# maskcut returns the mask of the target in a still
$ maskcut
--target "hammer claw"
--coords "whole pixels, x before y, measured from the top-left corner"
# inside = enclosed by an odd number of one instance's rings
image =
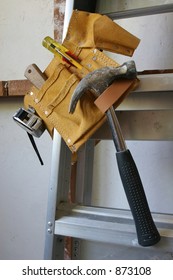
[[[88,89],[85,87],[83,87],[83,85],[80,81],[76,88],[74,93],[71,99],[69,107],[69,113],[73,114],[75,110],[78,100],[80,100],[80,99],[85,93]]]
[[[96,70],[88,74],[80,81],[75,90],[72,96],[69,108],[69,113],[73,113],[75,110],[77,103],[82,96],[89,90],[97,97],[105,90],[116,80],[123,78],[130,79],[132,79],[136,77],[137,73],[134,61],[128,61],[130,62],[125,62],[125,63],[118,67],[104,67]]]

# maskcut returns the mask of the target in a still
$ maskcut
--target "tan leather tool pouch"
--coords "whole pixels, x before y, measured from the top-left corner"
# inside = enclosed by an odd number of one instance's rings
[[[126,55],[131,55],[139,43],[139,39],[123,29],[106,17],[98,14],[93,14],[80,11],[74,11],[72,15],[67,34],[65,40],[63,41],[63,45],[79,58],[82,69],[79,69],[64,62],[59,58],[55,57],[45,70],[45,72],[47,79],[40,90],[34,87],[32,87],[30,92],[26,94],[24,101],[25,107],[31,106],[35,109],[37,114],[42,118],[50,135],[53,136],[53,130],[55,127],[73,153],[77,151],[80,146],[87,141],[92,134],[102,125],[105,120],[105,115],[98,109],[94,103],[94,97],[89,92],[84,96],[79,101],[74,114],[69,114],[68,110],[69,108],[70,100],[75,88],[81,79],[89,72],[105,66],[118,66],[118,63],[111,59],[101,51],[105,49],[116,52],[122,53]],[[113,38],[112,33],[117,34],[116,38]]]

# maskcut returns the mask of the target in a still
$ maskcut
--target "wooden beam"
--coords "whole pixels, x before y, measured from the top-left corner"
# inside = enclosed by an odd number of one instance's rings
[[[9,97],[12,96],[23,96],[28,92],[31,87],[31,82],[27,80],[11,80],[9,81],[0,81],[0,97],[9,96]]]
[[[6,81],[0,81],[0,97],[3,96],[7,96],[7,88],[8,86]]]
[[[1,80],[0,85],[0,96],[4,96],[4,84]]]
[[[8,81],[8,96],[24,96],[29,90],[31,86],[31,82],[27,80],[12,80]]]

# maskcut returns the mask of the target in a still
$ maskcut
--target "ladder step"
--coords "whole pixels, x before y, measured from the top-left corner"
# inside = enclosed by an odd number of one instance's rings
[[[130,211],[126,210],[110,209],[108,208],[92,207],[76,205],[72,205],[67,203],[61,203],[58,208],[57,213],[55,224],[55,230],[54,232],[56,235],[69,236],[87,240],[109,243],[125,245],[132,246],[139,246],[137,239],[136,232],[132,216]],[[169,248],[170,242],[173,246],[173,215],[153,214],[153,218],[158,226],[161,236],[169,239]]]

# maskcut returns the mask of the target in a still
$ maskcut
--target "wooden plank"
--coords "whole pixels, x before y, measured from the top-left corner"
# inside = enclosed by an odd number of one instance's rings
[[[24,96],[29,90],[31,86],[31,82],[27,80],[10,80],[12,81],[8,81],[8,96]]]
[[[0,97],[3,96],[7,96],[7,82],[5,81],[0,81]]]
[[[10,81],[0,81],[0,97],[7,96],[23,96],[28,92],[32,85],[30,81],[26,80],[12,80]]]
[[[3,96],[4,95],[4,91],[3,82],[0,82],[0,96]]]

